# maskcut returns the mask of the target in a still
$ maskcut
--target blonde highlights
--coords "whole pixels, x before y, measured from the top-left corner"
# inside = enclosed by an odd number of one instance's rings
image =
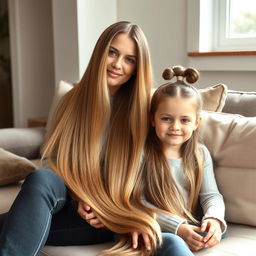
[[[102,34],[98,40],[83,78],[64,98],[58,108],[57,115],[51,135],[44,147],[44,152],[43,156],[48,158],[50,166],[65,182],[73,195],[90,206],[104,225],[114,232],[121,234],[120,242],[111,249],[102,252],[98,255],[150,255],[143,246],[135,250],[131,247],[130,232],[136,230],[147,233],[151,240],[153,252],[161,238],[160,228],[152,211],[142,211],[139,204],[133,198],[134,187],[140,170],[139,165],[147,131],[150,96],[152,81],[152,72],[150,56],[146,39],[143,33],[139,27],[128,22],[118,22],[107,28]],[[135,41],[138,51],[136,73],[124,84],[120,88],[115,95],[112,106],[108,90],[106,75],[106,60],[111,42],[116,35],[121,33],[126,33]]]

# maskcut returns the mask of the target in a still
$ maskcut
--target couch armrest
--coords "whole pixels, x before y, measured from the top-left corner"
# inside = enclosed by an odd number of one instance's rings
[[[34,159],[40,157],[40,148],[43,142],[46,131],[46,127],[38,127],[34,128],[12,128],[0,129],[0,147],[11,152],[20,156],[25,157],[29,159]]]

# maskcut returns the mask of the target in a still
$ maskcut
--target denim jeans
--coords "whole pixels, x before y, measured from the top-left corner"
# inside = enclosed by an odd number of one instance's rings
[[[14,202],[8,213],[0,214],[0,256],[37,256],[44,245],[84,245],[101,243],[114,240],[114,233],[104,228],[98,229],[92,227],[83,219],[79,215],[75,206],[69,197],[67,189],[63,181],[53,171],[40,169],[32,172],[26,179],[23,184],[20,192]],[[188,256],[193,255],[183,240],[177,236],[169,233],[163,233],[163,246],[157,250],[156,256]]]
[[[192,256],[194,255],[191,251],[188,246],[182,238],[177,235],[170,233],[162,233],[162,240],[163,238],[162,246],[159,248],[158,249],[155,255],[156,256]]]
[[[22,186],[21,190],[8,213],[0,214],[0,256],[31,256],[38,255],[41,249],[45,244],[52,245],[81,245],[101,243],[113,240],[113,233],[105,228],[97,229],[92,227],[83,219],[77,214],[77,210],[72,203],[68,195],[67,189],[64,183],[53,171],[40,169],[33,172],[27,177]]]

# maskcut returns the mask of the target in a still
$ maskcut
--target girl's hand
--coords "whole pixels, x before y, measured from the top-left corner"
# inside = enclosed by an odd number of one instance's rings
[[[220,243],[221,238],[222,234],[221,227],[221,223],[219,220],[212,218],[208,218],[204,220],[201,225],[201,232],[207,232],[207,234],[204,238],[205,247],[212,247]]]
[[[198,234],[197,232],[202,232],[201,228],[193,225],[187,224],[181,224],[178,229],[178,230],[177,234],[187,243],[191,251],[199,251],[200,249],[205,248],[205,243],[203,242],[204,238],[204,237]]]
[[[143,239],[144,243],[145,246],[148,251],[152,250],[151,249],[151,244],[150,239],[148,235],[149,234],[143,233],[141,233],[137,231],[133,231],[132,233],[131,231],[132,241],[132,245],[135,250],[138,246],[138,242],[140,234],[141,235]]]
[[[103,228],[104,226],[100,221],[95,214],[91,209],[91,207],[84,203],[85,202],[79,201],[78,204],[78,209],[77,211],[80,216],[88,222],[88,224],[89,224],[95,228]]]

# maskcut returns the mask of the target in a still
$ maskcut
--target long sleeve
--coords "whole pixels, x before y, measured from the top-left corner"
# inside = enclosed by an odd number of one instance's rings
[[[172,215],[167,214],[158,212],[157,215],[157,221],[159,224],[163,232],[167,232],[177,234],[178,229],[181,224],[186,223],[187,223],[187,220],[178,216]],[[148,207],[153,209],[157,209],[157,207],[144,199],[142,199],[143,204]]]
[[[208,150],[205,146],[202,146],[202,148],[204,159],[204,164],[203,177],[202,184],[199,196],[200,204],[203,210],[204,215],[202,220],[206,219],[207,218],[215,218],[221,221],[222,225],[222,232],[226,232],[227,225],[224,219],[225,207],[223,197],[220,193],[217,186],[214,174],[212,160],[210,154]]]

